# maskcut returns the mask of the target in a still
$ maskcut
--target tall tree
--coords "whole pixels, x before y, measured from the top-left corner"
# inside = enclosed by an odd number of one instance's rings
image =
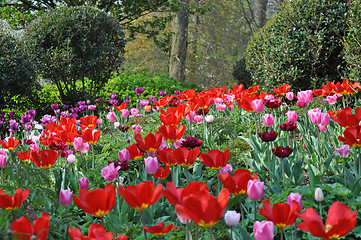
[[[260,28],[264,26],[266,21],[266,13],[268,0],[254,0],[254,20],[257,28]]]
[[[180,0],[180,7],[178,11],[177,11],[173,20],[172,30],[173,34],[172,39],[172,45],[170,54],[169,69],[169,75],[175,79],[179,79],[183,81],[185,80],[185,66],[187,53],[188,43],[188,35],[189,13],[188,11],[190,0]]]

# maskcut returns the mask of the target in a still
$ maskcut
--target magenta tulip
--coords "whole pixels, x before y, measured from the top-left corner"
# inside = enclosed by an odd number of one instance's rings
[[[320,109],[318,108],[314,109],[312,109],[308,111],[308,115],[311,120],[313,124],[317,125],[321,123],[321,114],[322,114]]]
[[[330,115],[327,113],[321,113],[321,119],[320,123],[321,125],[326,126],[330,124]]]
[[[120,150],[119,149],[118,155],[119,161],[122,162],[128,162],[130,159],[130,154],[128,150],[129,149],[124,148],[126,149]]]
[[[123,118],[127,118],[129,115],[129,110],[127,109],[123,109],[121,112],[121,114]]]
[[[83,148],[83,138],[81,137],[77,137],[73,139],[75,140],[74,141],[73,145],[75,150],[77,151],[81,151]]]
[[[302,195],[298,193],[290,193],[288,197],[288,201],[287,202],[290,207],[292,205],[293,201],[296,201],[298,204],[300,210],[302,210]]]
[[[287,92],[286,94],[286,98],[291,101],[292,100],[294,99],[294,93],[292,92]]]
[[[254,236],[255,240],[273,240],[274,238],[274,225],[272,221],[260,221],[262,222],[256,221],[254,224]]]
[[[247,194],[249,198],[253,201],[258,201],[262,200],[263,195],[264,183],[264,182],[257,180],[259,179],[255,179],[253,180],[249,180],[247,186]]]
[[[232,165],[230,164],[225,164],[227,165],[223,168],[219,170],[220,175],[221,174],[225,174],[226,173],[231,174],[231,173],[233,169]]]
[[[87,177],[82,177],[84,178],[80,178],[79,181],[79,185],[80,189],[86,189],[86,191],[89,187],[89,182]]]
[[[296,106],[297,105],[301,108],[302,108],[306,107],[307,103],[305,100],[301,99],[300,99],[296,102]]]
[[[70,206],[72,203],[72,199],[73,191],[71,191],[68,189],[66,190],[61,190],[60,193],[60,204],[63,206]]]
[[[349,145],[342,145],[340,148],[336,149],[335,149],[337,154],[341,157],[344,158],[345,158],[349,155],[351,151],[349,147]]]

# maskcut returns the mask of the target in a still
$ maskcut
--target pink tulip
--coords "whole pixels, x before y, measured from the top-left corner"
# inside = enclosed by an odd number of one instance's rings
[[[111,164],[105,167],[101,170],[101,174],[103,178],[107,181],[112,182],[116,179],[118,178],[118,171],[120,168],[120,166],[115,167],[113,162]]]
[[[133,125],[132,128],[133,134],[135,135],[142,132],[142,128],[141,125],[137,124],[139,125]]]
[[[313,91],[311,90],[305,90],[307,91],[302,91],[297,94],[297,98],[300,100],[301,99],[305,101],[307,103],[312,102],[313,100]]]
[[[103,120],[101,119],[97,119],[96,123],[99,125],[101,125],[103,122]]]
[[[321,120],[320,124],[324,126],[326,126],[330,124],[330,115],[327,113],[321,113]]]
[[[292,100],[294,99],[294,93],[292,92],[287,92],[286,94],[286,98],[291,101]]]
[[[83,138],[81,137],[77,137],[73,139],[75,140],[74,141],[73,145],[75,150],[77,151],[81,151],[83,148]]]
[[[274,229],[273,222],[271,221],[260,221],[262,222],[256,221],[254,224],[254,236],[255,240],[273,240],[274,238]]]
[[[89,144],[88,143],[84,143],[83,145],[83,149],[82,147],[81,153],[87,153],[89,150]]]
[[[127,118],[129,115],[129,110],[127,109],[123,109],[121,112],[121,114],[123,118]]]
[[[219,111],[224,111],[226,109],[226,105],[224,104],[217,104],[216,107]]]
[[[218,173],[222,174],[226,173],[231,174],[231,173],[233,169],[232,165],[230,164],[226,164],[226,166],[218,171],[220,172]]]
[[[198,124],[201,123],[202,123],[203,119],[203,116],[201,115],[196,115],[194,118],[194,122]]]
[[[212,115],[209,115],[205,116],[205,118],[206,122],[210,123],[213,122],[214,118],[214,116]]]
[[[340,148],[336,149],[336,152],[340,157],[345,158],[349,155],[351,151],[348,145],[342,145]]]
[[[187,121],[191,121],[190,122],[194,121],[195,113],[195,111],[194,111],[190,113],[186,116]]]
[[[268,126],[269,127],[273,125],[274,123],[274,116],[271,114],[266,114],[262,116],[262,117],[264,121],[265,126]]]
[[[263,100],[261,99],[256,99],[252,101],[252,105],[254,112],[259,113],[261,113],[264,109]]]
[[[177,214],[179,221],[183,224],[187,224],[185,223],[190,222],[190,220],[181,216],[177,213]]]
[[[317,125],[321,123],[321,114],[322,114],[320,109],[318,108],[314,109],[312,109],[308,111],[308,115],[311,120],[313,124]]]
[[[296,102],[296,106],[297,105],[301,108],[302,108],[306,107],[307,103],[305,100],[301,99],[300,99]]]
[[[31,144],[30,147],[31,151],[35,151],[38,152],[39,151],[39,147],[37,143],[33,144]]]
[[[218,105],[223,103],[223,99],[221,98],[215,98],[214,100],[214,104]]]
[[[338,99],[338,95],[336,94],[335,94],[331,96],[327,96],[326,99],[323,100],[325,101],[332,105],[336,103]]]
[[[130,113],[131,111],[131,117],[137,116],[139,113],[139,109],[135,108],[131,108]]]
[[[295,201],[299,204],[298,205],[300,210],[302,210],[302,195],[298,193],[290,193],[288,197],[288,202],[287,200],[288,205],[290,205],[291,206],[294,200]]]
[[[73,191],[71,191],[68,189],[66,190],[61,190],[60,193],[60,204],[63,206],[70,206],[72,203],[72,197]]]
[[[158,161],[156,157],[149,157],[144,159],[145,165],[145,169],[146,173],[151,174],[153,174],[157,172],[158,168]]]
[[[258,201],[262,200],[263,194],[264,184],[265,183],[258,180],[259,179],[255,179],[253,180],[249,180],[247,186],[247,194],[249,198],[253,201]]]
[[[126,163],[130,160],[130,154],[128,150],[129,149],[124,148],[126,149],[120,150],[119,149],[118,155],[119,161],[123,162],[127,162]]]
[[[181,138],[179,140],[173,143],[173,145],[175,148],[179,148],[180,147],[182,143],[185,139]]]
[[[116,121],[116,117],[115,112],[109,112],[107,116],[107,117],[110,123],[111,122],[115,122]]]
[[[6,167],[7,162],[6,161],[6,155],[0,155],[0,168],[2,168]]]
[[[79,185],[80,189],[88,189],[89,187],[89,182],[87,177],[82,177],[84,178],[80,178],[79,181]]]
[[[296,111],[289,111],[286,113],[288,120],[288,122],[297,122],[298,118]]]
[[[327,130],[326,126],[320,124],[319,126],[318,124],[318,127],[321,133],[322,132],[326,132]]]
[[[66,157],[66,161],[70,163],[74,163],[76,160],[76,156],[74,154],[70,154]]]

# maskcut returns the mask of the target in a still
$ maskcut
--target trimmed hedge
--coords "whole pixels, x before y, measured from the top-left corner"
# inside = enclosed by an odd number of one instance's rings
[[[303,90],[316,87],[328,81],[338,81],[347,75],[346,61],[344,60],[343,45],[341,41],[346,34],[347,30],[347,16],[348,6],[346,0],[292,0],[285,3],[276,15],[273,20],[270,21],[253,36],[248,45],[246,56],[247,68],[251,71],[253,84],[260,84],[265,89],[270,89],[275,85],[280,85],[286,83],[290,84],[294,90]]]

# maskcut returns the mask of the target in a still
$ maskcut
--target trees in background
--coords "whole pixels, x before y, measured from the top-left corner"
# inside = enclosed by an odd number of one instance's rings
[[[90,94],[95,95],[107,81],[111,75],[120,65],[122,61],[122,56],[125,44],[124,36],[119,23],[115,18],[97,9],[90,7],[63,7],[45,13],[31,23],[27,29],[24,38],[25,46],[32,60],[36,65],[37,72],[43,78],[51,81],[58,89],[62,100],[66,102],[74,101],[84,99],[85,94]],[[85,78],[91,79],[91,82],[86,82]],[[80,87],[75,83],[81,82]]]

